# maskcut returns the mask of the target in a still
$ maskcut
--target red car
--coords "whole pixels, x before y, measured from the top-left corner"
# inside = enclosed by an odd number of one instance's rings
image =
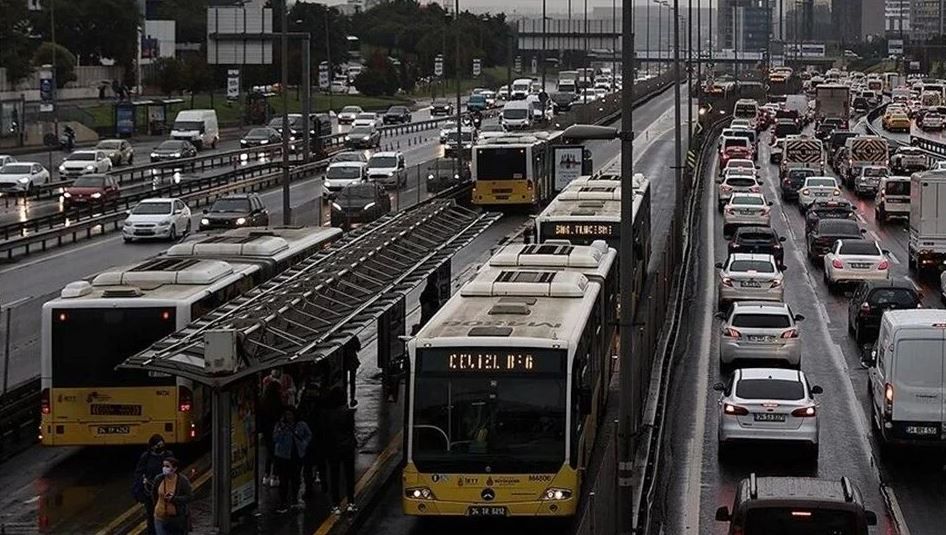
[[[121,195],[117,182],[111,175],[95,174],[76,178],[63,194],[63,203],[66,208],[79,205],[88,205],[94,203],[103,203],[116,199]]]
[[[725,137],[722,141],[719,153],[719,166],[722,170],[730,159],[745,159],[754,160],[754,151],[751,143],[746,137]]]

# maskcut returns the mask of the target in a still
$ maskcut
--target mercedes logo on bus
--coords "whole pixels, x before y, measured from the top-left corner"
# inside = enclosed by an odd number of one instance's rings
[[[487,501],[491,501],[496,498],[495,497],[495,491],[490,488],[486,488],[481,492],[481,496],[483,500]]]

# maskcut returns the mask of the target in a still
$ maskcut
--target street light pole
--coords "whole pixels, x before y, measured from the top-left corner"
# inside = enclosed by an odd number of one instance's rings
[[[662,27],[661,22],[662,4],[659,2],[657,2],[658,6],[657,11],[657,59],[658,57],[657,66],[657,76],[661,76],[661,62],[659,61],[661,57],[661,29]]]
[[[546,70],[547,56],[546,58],[547,50],[547,23],[546,4],[546,0],[542,0],[542,49],[541,53],[542,67],[541,71],[542,83],[542,92],[546,92]]]
[[[673,40],[674,44],[673,59],[674,83],[674,146],[675,194],[675,211],[674,221],[677,226],[681,225],[683,220],[684,188],[681,164],[682,160],[681,105],[680,82],[681,78],[680,65],[679,40],[679,0],[673,0],[672,16],[673,22]],[[681,258],[682,246],[682,240],[677,246],[677,258]]]
[[[693,0],[688,0],[687,23],[687,89],[687,97],[688,107],[687,111],[688,127],[688,151],[692,148],[693,123],[692,110],[693,106],[692,93],[692,73],[693,69],[692,52],[693,24],[692,26],[693,14]]]
[[[289,158],[289,141],[288,100],[288,8],[287,1],[282,1],[281,18],[282,29],[281,42],[281,84],[283,111],[282,132],[282,178],[283,224],[287,226],[291,224],[290,187]]]
[[[611,91],[614,92],[616,86],[615,82],[616,78],[616,71],[617,37],[616,26],[617,22],[616,17],[616,0],[612,0],[612,50],[611,83]],[[624,9],[622,5],[622,10]]]
[[[647,2],[645,7],[646,29],[646,42],[647,56],[650,57],[652,52],[650,34],[651,19],[650,16],[650,8],[651,2]],[[648,60],[646,72],[649,78],[651,71],[651,62]]]
[[[456,52],[455,66],[456,72],[456,112],[457,116],[456,169],[456,176],[463,176],[463,145],[462,132],[461,109],[461,73],[460,40],[460,21],[459,0],[455,0],[455,13],[454,22],[455,26]]]

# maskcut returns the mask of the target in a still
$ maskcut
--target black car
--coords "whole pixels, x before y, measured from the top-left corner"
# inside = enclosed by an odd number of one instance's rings
[[[465,156],[469,157],[471,153],[473,144],[475,141],[475,133],[474,129],[467,127],[463,127],[461,132],[462,150]],[[458,141],[457,131],[451,131],[446,136],[444,152],[446,156],[455,156],[459,146]]]
[[[824,219],[841,219],[856,220],[856,210],[852,203],[845,199],[840,199],[836,200],[817,200],[811,205],[805,215],[805,230],[807,235],[819,220]]]
[[[432,193],[438,192],[458,184],[471,180],[471,174],[468,159],[463,160],[460,173],[457,173],[457,160],[454,158],[440,158],[429,163],[427,168],[422,172],[426,177],[426,191]]]
[[[825,118],[817,127],[815,133],[816,138],[824,141],[825,140],[830,138],[834,131],[841,129],[843,125],[840,119],[832,118]]]
[[[851,105],[852,109],[856,112],[861,113],[866,113],[870,108],[870,104],[867,98],[860,96],[853,98]]]
[[[269,215],[268,211],[257,194],[235,194],[217,199],[210,208],[204,211],[199,226],[200,230],[216,229],[220,228],[224,229],[248,227],[265,226],[269,225]]]
[[[849,303],[848,312],[848,329],[858,344],[868,341],[867,336],[876,336],[878,331],[883,313],[888,310],[920,308],[921,304],[921,297],[911,283],[905,281],[889,280],[883,281],[865,281],[860,283],[855,290]]]
[[[391,106],[383,115],[383,124],[405,124],[411,122],[411,112],[406,106],[400,105]]]
[[[782,244],[786,237],[780,237],[773,228],[766,226],[744,226],[736,229],[731,238],[728,247],[729,254],[739,253],[760,254],[769,254],[773,256],[778,266],[784,267],[784,250]]]
[[[254,128],[247,132],[240,141],[241,147],[249,147],[264,146],[281,143],[282,137],[276,129],[269,127]]]
[[[797,200],[799,195],[798,191],[804,184],[806,178],[813,176],[818,176],[820,173],[813,169],[807,168],[792,168],[787,170],[785,176],[780,182],[781,198],[786,201],[790,201]]]
[[[810,260],[820,262],[828,251],[832,248],[838,239],[862,239],[862,235],[865,231],[855,221],[847,219],[819,219],[808,233],[806,237],[807,247],[807,253]]]
[[[331,225],[336,227],[349,228],[354,223],[368,223],[391,211],[390,197],[382,185],[372,182],[365,182],[346,186],[336,196],[331,205]]]
[[[353,149],[380,148],[381,132],[375,128],[368,126],[359,126],[351,129],[345,137],[345,148]]]
[[[453,106],[448,101],[444,100],[440,100],[434,102],[431,107],[430,115],[433,117],[445,116],[449,116],[453,115]]]
[[[861,135],[857,133],[847,130],[835,130],[827,139],[825,148],[829,158],[833,159],[834,154],[845,145],[847,139]]]
[[[570,110],[577,97],[575,93],[567,92],[555,92],[548,95],[552,105],[554,113],[558,113],[568,111]]]
[[[153,149],[150,154],[150,162],[156,162],[192,158],[197,156],[197,149],[191,142],[184,140],[166,140]]]

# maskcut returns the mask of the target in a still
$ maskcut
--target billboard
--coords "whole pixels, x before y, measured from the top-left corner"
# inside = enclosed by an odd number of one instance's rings
[[[151,63],[161,57],[174,57],[176,50],[176,22],[173,20],[144,20],[144,30],[139,33],[140,41],[141,64],[146,65]]]
[[[256,409],[257,404],[255,380],[251,378],[238,383],[230,392],[230,465],[231,513],[255,504],[257,500],[257,456]]]
[[[555,147],[553,152],[554,178],[554,183],[556,191],[561,191],[572,181],[582,175],[583,150],[583,146],[578,146],[563,146]]]
[[[272,55],[272,40],[262,39],[260,34],[272,34],[272,8],[264,8],[260,5],[250,5],[246,7],[208,7],[207,12],[207,60],[209,64],[225,64],[229,65],[252,64],[271,64],[273,60]]]

